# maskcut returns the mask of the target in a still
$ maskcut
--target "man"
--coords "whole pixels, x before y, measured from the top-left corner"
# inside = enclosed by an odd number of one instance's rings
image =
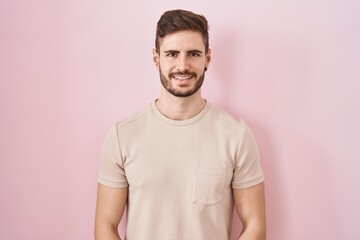
[[[126,240],[221,240],[230,239],[232,216],[234,205],[243,224],[243,229],[239,240],[265,240],[265,212],[263,176],[259,161],[256,143],[250,130],[243,121],[234,118],[217,108],[201,97],[201,86],[211,59],[211,52],[208,41],[208,24],[204,17],[185,10],[172,10],[164,13],[158,22],[156,36],[156,47],[153,51],[153,60],[162,82],[160,97],[140,112],[116,124],[111,130],[105,140],[102,151],[102,162],[99,178],[95,227],[95,240],[111,240],[120,239],[117,229],[126,205],[127,213]]]

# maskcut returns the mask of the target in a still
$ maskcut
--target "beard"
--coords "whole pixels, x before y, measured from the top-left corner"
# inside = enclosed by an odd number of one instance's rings
[[[174,73],[170,73],[167,78],[162,72],[160,67],[159,71],[160,77],[160,79],[162,84],[165,89],[174,96],[179,97],[187,97],[191,96],[198,91],[201,87],[203,83],[205,77],[205,73],[206,69],[198,78],[196,73],[188,71],[181,71]],[[190,75],[195,79],[195,83],[192,88],[187,90],[188,91],[183,91],[181,90],[182,86],[180,84],[179,88],[173,88],[171,80],[173,79],[174,75]]]

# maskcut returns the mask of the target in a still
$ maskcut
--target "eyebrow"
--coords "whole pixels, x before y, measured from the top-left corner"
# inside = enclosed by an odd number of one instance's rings
[[[199,54],[203,53],[203,52],[199,50],[194,49],[192,50],[188,50],[187,53],[201,53]],[[176,50],[168,50],[164,51],[164,53],[180,53],[180,51]]]

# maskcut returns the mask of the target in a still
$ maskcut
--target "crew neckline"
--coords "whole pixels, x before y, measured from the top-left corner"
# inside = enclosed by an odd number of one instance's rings
[[[211,105],[211,103],[210,102],[206,100],[206,103],[202,110],[196,115],[193,117],[188,119],[182,120],[174,120],[169,118],[162,114],[156,105],[156,100],[154,100],[151,104],[151,108],[156,117],[162,121],[170,125],[177,126],[183,126],[192,124],[198,121],[204,117],[209,110]]]

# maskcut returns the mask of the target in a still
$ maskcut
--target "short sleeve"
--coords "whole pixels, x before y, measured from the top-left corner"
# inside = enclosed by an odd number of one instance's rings
[[[124,165],[119,144],[118,137],[117,128],[115,125],[108,133],[104,141],[101,151],[101,162],[99,174],[98,179],[98,183],[102,184],[109,187],[116,188],[124,188],[128,186],[128,184],[124,168]]]
[[[232,183],[232,187],[236,189],[241,189],[250,187],[258,184],[264,181],[264,177],[262,169],[260,163],[258,147],[255,139],[253,134],[248,126],[243,122],[243,132],[241,138],[240,144],[238,149],[235,161],[235,166]]]

